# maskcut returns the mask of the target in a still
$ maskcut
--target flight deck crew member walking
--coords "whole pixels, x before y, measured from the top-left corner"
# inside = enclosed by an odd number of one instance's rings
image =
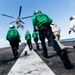
[[[6,38],[9,42],[11,46],[15,59],[16,59],[20,56],[18,56],[18,51],[17,51],[19,48],[20,36],[19,32],[16,30],[14,25],[10,25],[9,29],[7,33]]]
[[[25,37],[25,39],[27,42],[29,48],[31,51],[32,47],[31,36],[31,35],[28,30],[27,30],[24,37]]]
[[[45,14],[44,14],[39,10],[35,10],[34,13],[34,17],[33,15],[32,20],[34,31],[38,30],[35,28],[38,28],[39,33],[39,37],[42,45],[43,51],[43,56],[46,58],[48,58],[48,55],[46,46],[45,41],[45,37],[48,39],[49,43],[53,46],[56,51],[56,52],[59,56],[61,59],[64,65],[67,69],[72,68],[71,65],[71,64],[68,58],[67,53],[63,50],[61,50],[61,49],[56,41],[55,39],[54,41],[55,37],[50,26],[50,24],[51,24],[53,20],[50,18]],[[63,62],[63,61],[64,61],[65,62]]]
[[[38,32],[37,31],[33,31],[32,36],[36,45],[37,49],[39,50],[38,38]]]

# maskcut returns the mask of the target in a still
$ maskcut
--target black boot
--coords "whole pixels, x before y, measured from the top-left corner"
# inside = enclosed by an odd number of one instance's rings
[[[17,52],[17,47],[14,47],[13,50],[13,54],[15,59],[18,59],[19,55],[18,50]]]
[[[18,59],[19,56],[18,51],[15,51],[14,54],[14,58],[17,59]]]
[[[61,51],[61,54],[60,52],[59,56],[61,59],[65,68],[68,69],[72,69],[73,67],[73,66],[70,61],[66,52],[67,51]]]
[[[42,53],[45,58],[49,58],[48,55],[48,53],[46,52],[42,52]]]
[[[24,54],[26,56],[28,54],[26,50]]]
[[[40,50],[39,46],[38,45],[37,49]]]
[[[75,46],[72,47],[75,49]]]

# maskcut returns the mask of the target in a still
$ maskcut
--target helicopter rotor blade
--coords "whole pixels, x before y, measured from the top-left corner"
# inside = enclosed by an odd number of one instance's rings
[[[22,19],[24,19],[29,18],[34,16],[32,15],[30,16],[29,16],[21,18]]]
[[[25,23],[24,22],[20,20],[20,23],[21,21],[24,25]]]
[[[20,5],[19,14],[19,18],[21,15],[22,5],[21,7]]]
[[[4,16],[12,18],[16,18],[14,17],[3,14],[1,15]]]
[[[14,21],[13,21],[8,24],[10,24],[14,23]]]

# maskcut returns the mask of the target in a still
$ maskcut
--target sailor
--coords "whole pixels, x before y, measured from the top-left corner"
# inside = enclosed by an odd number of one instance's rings
[[[10,25],[9,29],[6,35],[6,38],[9,42],[11,46],[15,59],[19,58],[18,57],[18,51],[17,51],[19,48],[20,36],[19,31],[18,33],[17,28],[16,30],[14,25]]]
[[[37,31],[33,31],[32,36],[36,45],[36,48],[39,50],[38,38],[39,33]]]
[[[63,49],[62,51],[58,44],[56,40],[55,41],[55,37],[50,26],[52,24],[53,20],[45,14],[44,14],[39,10],[38,9],[34,11],[34,16],[32,18],[33,27],[34,31],[37,31],[36,27],[37,29],[38,27],[39,37],[42,45],[43,51],[43,56],[46,58],[48,58],[48,54],[45,42],[45,36],[47,38],[49,42],[53,47],[56,51],[56,52],[61,59],[65,67],[68,69],[71,69],[72,67],[72,66],[68,58],[67,54]],[[63,61],[64,61],[65,62],[63,62]]]
[[[25,35],[26,36],[24,36],[26,41],[27,41],[28,46],[31,51],[32,48],[32,44],[31,39],[31,35],[27,29]]]

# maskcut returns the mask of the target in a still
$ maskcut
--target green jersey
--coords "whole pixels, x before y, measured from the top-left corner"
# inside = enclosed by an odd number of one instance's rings
[[[32,34],[33,39],[34,38],[37,38],[38,36],[38,32],[35,32],[35,30]]]
[[[20,40],[20,36],[18,31],[14,28],[10,28],[7,33],[6,35],[6,39],[9,40],[9,38],[14,37],[18,37]]]
[[[25,40],[31,39],[31,34],[30,33],[26,33],[25,36]]]
[[[53,20],[46,15],[47,14],[37,13],[39,14],[35,14],[32,19],[33,26],[34,30],[37,26],[37,28],[41,26],[42,24],[46,22],[50,22],[50,24]]]

